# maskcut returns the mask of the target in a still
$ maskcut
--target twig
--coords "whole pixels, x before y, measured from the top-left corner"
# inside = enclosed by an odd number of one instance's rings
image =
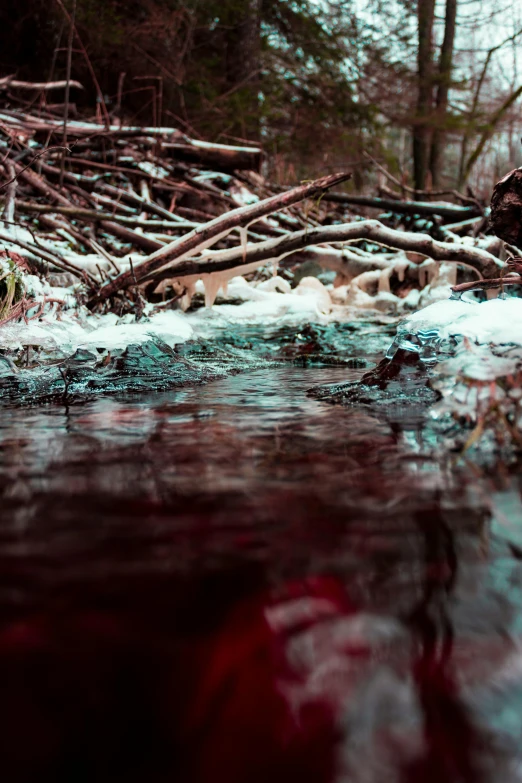
[[[76,39],[84,57],[96,90],[98,99],[103,112],[106,125],[108,128],[110,125],[110,119],[100,86],[95,74],[92,64],[85,48],[78,33],[76,26],[69,13],[61,0],[55,0],[71,25],[72,25]]]
[[[477,200],[466,196],[454,189],[432,191],[430,190],[418,190],[403,183],[395,177],[373,157],[367,152],[363,150],[363,155],[374,164],[377,169],[390,181],[400,188],[403,194],[406,192],[416,196],[427,196],[438,197],[452,195],[463,203],[482,208]]]
[[[71,272],[81,279],[86,279],[91,285],[98,282],[84,270],[77,267],[70,262],[56,256],[46,249],[31,245],[19,239],[6,235],[0,233],[0,240],[4,242],[13,244],[20,247],[41,258],[48,263],[50,263],[65,271]]]
[[[66,76],[65,96],[63,128],[63,138],[62,143],[65,148],[67,145],[67,128],[69,105],[71,75],[73,42],[76,11],[76,0],[73,0],[72,10],[69,25],[68,48],[67,53]],[[59,184],[62,188],[65,166],[64,156],[62,156],[61,163],[61,168]]]
[[[485,290],[489,289],[502,288],[507,285],[522,285],[522,275],[509,275],[501,278],[493,278],[464,283],[452,287],[451,290],[457,293],[461,293],[473,290]]]
[[[0,191],[7,187],[36,162],[40,158],[45,155],[54,150],[62,150],[71,153],[71,148],[64,146],[53,146],[45,149],[36,154],[28,164],[24,167],[20,167],[20,170],[7,182],[0,186]]]
[[[175,229],[182,230],[190,229],[200,224],[190,221],[184,221],[178,222],[163,220],[143,220],[136,216],[132,217],[127,215],[122,215],[77,207],[73,206],[61,206],[45,205],[22,201],[17,201],[17,205],[21,210],[43,214],[52,213],[61,214],[72,219],[91,221],[103,221],[107,220],[130,227],[147,229],[152,231],[157,229],[164,230],[171,230]]]

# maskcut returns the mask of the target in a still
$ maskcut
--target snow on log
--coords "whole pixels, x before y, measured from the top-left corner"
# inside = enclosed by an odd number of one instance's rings
[[[193,252],[201,252],[227,235],[233,230],[239,228],[245,229],[260,218],[304,200],[322,195],[326,189],[349,179],[352,175],[346,172],[326,176],[306,185],[299,186],[289,191],[275,195],[253,204],[235,209],[199,226],[189,233],[163,247],[135,266],[133,272],[127,270],[103,285],[91,298],[90,305],[102,301],[138,282],[150,279],[153,273],[177,260],[179,264]]]
[[[84,90],[83,85],[79,82],[74,80],[66,81],[66,80],[50,82],[29,82],[17,80],[10,76],[0,78],[0,90],[4,90],[10,88],[24,90],[48,91],[58,89],[65,89],[67,86]]]
[[[167,269],[162,269],[160,274],[152,275],[152,269],[141,279],[148,280],[204,273],[219,272],[232,268],[240,267],[242,263],[261,265],[269,260],[275,261],[296,252],[322,243],[347,242],[364,239],[395,250],[412,251],[422,256],[438,261],[461,263],[474,268],[485,278],[498,277],[503,264],[487,251],[467,245],[437,241],[427,234],[405,232],[388,228],[375,219],[345,224],[326,226],[308,229],[258,243],[220,251],[207,251],[201,258],[180,258],[169,264]],[[155,254],[160,256],[168,250],[168,246]]]

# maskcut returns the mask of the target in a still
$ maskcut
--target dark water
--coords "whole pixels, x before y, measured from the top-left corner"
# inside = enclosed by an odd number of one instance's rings
[[[241,783],[342,781],[348,783],[522,781],[522,526],[519,478],[501,470],[487,477],[474,465],[439,454],[429,429],[420,422],[403,425],[354,408],[329,405],[306,396],[309,386],[358,378],[364,370],[283,368],[233,376],[196,389],[122,399],[101,399],[81,405],[4,410],[0,426],[0,766],[5,781],[69,783],[185,781]]]

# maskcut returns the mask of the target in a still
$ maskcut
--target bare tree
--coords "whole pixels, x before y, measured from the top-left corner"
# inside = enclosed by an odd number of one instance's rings
[[[432,111],[433,91],[433,29],[435,6],[435,0],[418,0],[417,5],[418,39],[417,66],[418,90],[416,111],[413,128],[413,150],[414,184],[416,189],[425,190],[429,164],[431,135],[430,123]]]
[[[257,138],[259,134],[257,87],[261,66],[260,60],[261,52],[261,0],[241,0],[229,7],[225,20],[228,27],[226,38],[226,60],[225,64],[227,91],[228,95],[236,94],[236,102],[237,118],[230,130],[231,133],[244,137]]]
[[[437,87],[435,105],[434,127],[431,147],[430,162],[430,168],[433,186],[441,185],[441,177],[444,162],[443,155],[446,130],[449,91],[452,78],[453,56],[457,17],[457,0],[446,0],[444,36],[441,48],[437,78]]]

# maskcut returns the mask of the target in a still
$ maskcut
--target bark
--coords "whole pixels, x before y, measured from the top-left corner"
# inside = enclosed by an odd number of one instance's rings
[[[430,122],[432,110],[433,90],[433,28],[435,5],[435,0],[418,0],[418,42],[417,73],[418,89],[416,113],[413,132],[414,185],[417,190],[425,190],[429,163],[430,137]]]
[[[445,22],[444,37],[441,49],[438,73],[435,107],[435,124],[431,147],[430,168],[433,186],[439,186],[444,162],[443,157],[445,138],[445,127],[448,105],[449,88],[451,83],[454,45],[457,13],[457,0],[446,0]]]

